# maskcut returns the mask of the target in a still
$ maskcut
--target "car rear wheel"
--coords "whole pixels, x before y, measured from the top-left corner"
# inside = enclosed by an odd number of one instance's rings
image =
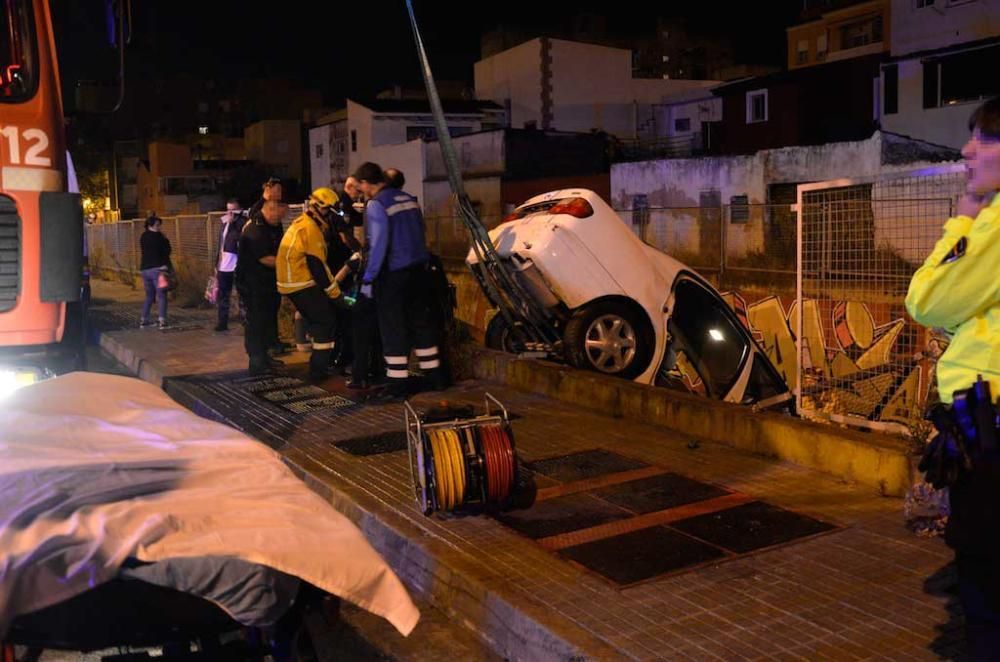
[[[567,323],[564,335],[564,343],[568,362],[575,367],[584,368],[627,379],[633,379],[643,372],[648,365],[652,354],[652,341],[647,322],[628,306],[617,301],[605,301],[578,310]]]
[[[522,349],[517,341],[514,333],[507,324],[502,315],[498,313],[490,321],[487,326],[485,336],[485,343],[488,348],[516,354]]]

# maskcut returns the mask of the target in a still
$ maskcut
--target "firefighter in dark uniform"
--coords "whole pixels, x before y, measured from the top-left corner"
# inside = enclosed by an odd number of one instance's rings
[[[970,118],[971,137],[962,150],[968,173],[965,196],[958,202],[958,214],[945,223],[943,236],[911,281],[906,299],[907,311],[924,326],[941,328],[951,335],[951,341],[936,365],[938,392],[943,404],[932,409],[930,417],[939,431],[920,465],[934,486],[949,486],[951,511],[945,534],[946,541],[955,551],[960,598],[965,614],[969,658],[976,660],[1000,659],[1000,454],[1000,436],[997,429],[996,395],[1000,395],[1000,278],[996,275],[1000,257],[1000,96],[983,104]]]
[[[291,299],[296,309],[305,320],[312,344],[309,366],[309,378],[318,382],[328,377],[331,352],[333,348],[336,319],[332,302],[341,296],[340,288],[328,264],[328,242],[339,197],[331,189],[323,187],[313,191],[306,203],[304,212],[292,223],[279,245],[277,263],[277,285],[280,292]]]
[[[411,348],[416,355],[421,369],[435,390],[444,389],[448,383],[439,358],[438,338],[427,275],[429,256],[426,246],[424,219],[416,199],[403,191],[388,187],[384,173],[378,164],[363,163],[354,174],[362,191],[369,200],[366,210],[366,231],[369,239],[370,253],[363,275],[361,294],[374,298],[386,364],[387,388],[384,396],[391,398],[404,397],[408,391],[408,362]]]
[[[249,359],[249,370],[251,375],[263,374],[279,362],[273,361],[268,354],[268,347],[274,332],[280,300],[276,282],[275,262],[282,236],[281,221],[285,213],[285,205],[273,200],[263,203],[258,216],[246,223],[238,245],[238,256],[235,281],[237,289],[246,308],[245,346]]]

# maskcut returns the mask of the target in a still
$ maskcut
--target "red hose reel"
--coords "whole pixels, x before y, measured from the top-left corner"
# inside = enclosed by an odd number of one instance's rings
[[[507,505],[517,483],[517,457],[507,409],[488,392],[485,397],[485,414],[478,416],[457,414],[445,420],[417,413],[409,403],[405,403],[405,418],[411,473],[418,506],[425,514],[483,509],[500,509]]]

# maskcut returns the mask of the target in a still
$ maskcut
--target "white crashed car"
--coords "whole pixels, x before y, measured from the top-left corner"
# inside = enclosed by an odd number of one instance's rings
[[[489,233],[501,259],[546,311],[562,336],[564,357],[572,365],[644,383],[675,387],[725,401],[768,406],[791,400],[786,384],[731,309],[712,286],[690,268],[639,239],[620,218],[595,192],[585,189],[563,189],[529,199]],[[495,316],[487,329],[487,346],[510,351],[520,350],[500,316]],[[483,278],[475,254],[470,251],[466,262],[479,278]]]

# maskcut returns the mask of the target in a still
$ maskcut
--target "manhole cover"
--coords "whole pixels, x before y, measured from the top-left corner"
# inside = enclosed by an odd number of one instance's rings
[[[673,571],[692,566],[725,556],[722,550],[664,527],[652,527],[559,550],[559,554],[621,585],[632,584]]]
[[[675,522],[671,526],[696,538],[738,553],[745,553],[834,529],[833,525],[759,501],[755,501],[736,507]]]
[[[695,569],[711,561],[732,559],[837,529],[837,526],[756,500],[745,495],[672,472],[602,449],[596,449],[529,463],[524,473],[535,472],[533,477],[562,482],[539,493],[539,498],[530,508],[493,515],[500,522],[550,550],[620,585],[629,585],[662,575]]]
[[[402,430],[397,430],[374,435],[353,438],[334,443],[334,447],[355,456],[368,456],[407,450],[407,439],[406,432]]]
[[[646,463],[602,449],[595,449],[532,462],[525,464],[531,471],[564,482],[569,482],[587,479],[614,473],[618,473],[648,467]]]
[[[530,509],[499,514],[495,517],[505,525],[532,539],[539,539],[587,528],[630,517],[629,513],[617,507],[586,494],[577,494],[536,502]]]
[[[636,480],[605,488],[592,492],[595,496],[636,513],[641,514],[668,509],[683,505],[715,498],[728,494],[727,490],[691,479],[675,473],[666,473],[657,476]]]
[[[323,410],[353,410],[360,406],[357,402],[343,396],[330,393],[322,388],[312,385],[297,377],[282,375],[267,375],[248,377],[245,372],[239,372],[173,379],[199,385],[205,392],[204,397],[210,400],[221,398],[227,401],[245,401],[247,408],[253,410],[253,401],[263,401],[292,413],[301,415]]]

